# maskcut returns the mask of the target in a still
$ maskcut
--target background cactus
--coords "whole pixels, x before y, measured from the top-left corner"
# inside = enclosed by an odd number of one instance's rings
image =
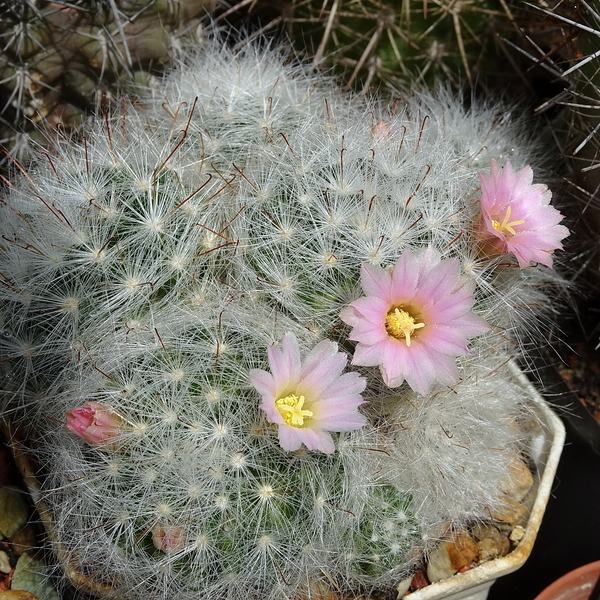
[[[17,159],[26,160],[32,140],[47,142],[40,125],[61,126],[67,129],[80,125],[94,109],[100,110],[103,93],[116,98],[121,87],[134,81],[148,81],[152,73],[159,73],[182,44],[197,40],[201,17],[214,7],[214,0],[165,0],[55,1],[31,2],[27,0],[3,3],[0,10],[0,143]]]
[[[577,242],[577,251],[573,263],[577,273],[577,286],[582,292],[577,299],[578,319],[571,322],[564,320],[563,330],[568,332],[569,346],[564,345],[560,351],[562,362],[571,366],[579,362],[581,373],[589,373],[600,330],[597,316],[598,312],[600,287],[600,246],[597,232],[600,225],[600,205],[597,200],[600,187],[600,164],[598,160],[600,148],[600,122],[598,118],[600,103],[600,91],[598,41],[600,37],[600,14],[597,3],[584,2],[533,2],[515,9],[513,13],[520,35],[507,42],[514,56],[521,60],[522,78],[534,71],[539,72],[541,85],[536,86],[540,93],[535,105],[535,113],[541,119],[551,124],[557,151],[561,158],[556,167],[566,182],[565,191],[572,198],[574,238]],[[591,413],[597,412],[598,406],[591,391],[587,396]],[[582,385],[573,381],[571,387],[581,390]],[[576,357],[570,348],[577,348]],[[558,369],[566,369],[560,363]]]
[[[529,433],[518,426],[528,409],[506,363],[519,354],[559,308],[564,279],[543,265],[520,269],[513,256],[491,256],[482,240],[478,202],[479,174],[489,169],[491,160],[538,165],[542,158],[520,119],[502,105],[473,105],[468,111],[449,92],[415,93],[392,106],[343,94],[328,79],[269,50],[251,46],[236,53],[215,42],[191,56],[157,88],[94,121],[78,138],[58,140],[55,154],[44,154],[8,189],[2,204],[2,358],[8,370],[4,409],[29,427],[38,459],[49,467],[44,492],[56,523],[55,533],[71,566],[96,583],[113,585],[115,597],[246,598],[314,597],[322,585],[344,591],[388,589],[450,529],[485,519],[504,502],[501,486],[511,460],[524,450]],[[470,341],[470,354],[458,359],[460,381],[452,387],[437,385],[425,396],[404,387],[387,388],[377,367],[356,368],[366,380],[366,427],[335,435],[335,453],[282,450],[276,428],[267,422],[249,375],[252,369],[267,369],[267,348],[293,333],[304,355],[320,341],[333,339],[349,357],[354,350],[339,311],[359,297],[361,264],[391,266],[407,250],[418,252],[430,246],[460,264],[462,276],[476,285],[474,312],[490,324],[490,331]],[[65,412],[90,401],[110,407],[120,425],[110,445],[95,447],[64,428]]]
[[[405,86],[417,83],[432,83],[438,79],[449,82],[456,88],[494,87],[505,84],[514,74],[505,55],[499,48],[503,36],[512,38],[515,33],[511,25],[512,11],[504,0],[436,0],[432,2],[361,0],[349,0],[303,1],[279,5],[279,14],[273,14],[273,3],[251,2],[237,2],[228,10],[229,18],[254,19],[269,28],[279,26],[288,35],[298,52],[314,56],[315,62],[333,67],[348,85],[364,92],[381,86],[395,94]]]

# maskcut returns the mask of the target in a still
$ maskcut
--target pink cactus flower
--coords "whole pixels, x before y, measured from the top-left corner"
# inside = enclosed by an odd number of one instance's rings
[[[570,234],[568,229],[558,223],[563,219],[563,215],[549,204],[552,194],[544,184],[532,184],[533,172],[529,165],[515,172],[509,161],[500,169],[496,161],[492,159],[490,175],[479,174],[482,191],[482,195],[479,200],[481,209],[482,226],[492,250],[501,254],[513,253],[517,259],[520,268],[529,267],[532,261],[552,267],[552,254],[555,249],[562,249],[561,240]]]
[[[334,453],[335,447],[330,431],[340,432],[358,429],[366,424],[366,418],[356,410],[364,401],[360,394],[366,387],[366,381],[355,372],[341,374],[347,363],[346,355],[338,351],[336,343],[325,340],[317,344],[302,361],[297,338],[289,331],[284,337],[282,347],[271,346],[267,351],[271,373],[260,369],[251,369],[250,374],[251,383],[262,396],[261,409],[266,413],[268,421],[279,426],[278,434],[281,447],[288,451],[298,450],[303,443],[309,450],[319,450],[327,454]]]
[[[115,438],[122,430],[122,419],[117,415],[112,407],[108,405],[87,401],[83,406],[72,409],[66,412],[67,421],[66,426],[69,430],[82,438],[87,442],[92,445],[109,449],[116,449]]]
[[[173,554],[184,549],[186,544],[186,531],[180,526],[159,524],[152,527],[152,541],[154,546],[159,550],[167,554]]]
[[[474,301],[474,281],[461,275],[457,259],[442,260],[436,249],[429,247],[415,252],[405,250],[391,271],[368,264],[362,264],[361,283],[366,296],[359,298],[341,311],[341,319],[353,327],[348,339],[358,341],[351,364],[366,366],[379,366],[385,384],[390,387],[398,387],[406,380],[410,387],[421,394],[428,394],[434,382],[449,385],[456,383],[459,378],[455,357],[469,354],[467,339],[483,332],[489,328],[486,322],[471,311]]]

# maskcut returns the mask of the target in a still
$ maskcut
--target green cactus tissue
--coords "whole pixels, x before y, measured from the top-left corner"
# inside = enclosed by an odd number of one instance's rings
[[[342,92],[331,80],[271,49],[248,45],[238,52],[213,40],[193,53],[159,85],[104,112],[76,137],[60,139],[55,153],[44,152],[7,185],[1,203],[2,363],[5,367],[4,410],[35,439],[34,455],[45,471],[41,493],[53,522],[52,537],[66,566],[116,598],[241,599],[317,598],[324,588],[349,595],[390,588],[407,575],[448,531],[484,520],[503,507],[502,484],[512,459],[524,450],[528,433],[519,424],[528,410],[507,358],[526,353],[531,339],[548,325],[565,282],[551,267],[568,232],[545,184],[532,182],[541,175],[541,155],[521,119],[502,106],[473,103],[468,110],[448,92],[411,93],[390,104]]]

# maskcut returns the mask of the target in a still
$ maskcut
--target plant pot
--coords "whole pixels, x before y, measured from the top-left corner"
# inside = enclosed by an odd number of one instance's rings
[[[571,571],[560,578],[548,587],[537,596],[534,600],[596,600],[598,594],[597,583],[600,576],[600,561],[595,561]],[[597,592],[592,596],[593,591]]]
[[[483,563],[468,571],[457,574],[450,578],[429,585],[406,596],[411,600],[437,600],[441,599],[452,600],[483,600],[487,597],[489,589],[498,578],[515,571],[523,565],[531,553],[551,491],[554,478],[565,439],[565,429],[562,422],[551,409],[533,385],[517,366],[513,364],[515,377],[522,383],[527,400],[542,424],[541,433],[533,441],[529,450],[531,458],[536,468],[534,487],[528,498],[529,515],[525,526],[525,533],[514,550],[505,556]]]
[[[540,425],[539,431],[532,439],[529,449],[529,456],[534,467],[534,484],[528,496],[524,501],[528,509],[527,522],[522,524],[526,532],[513,550],[506,556],[483,563],[468,571],[457,574],[449,578],[429,585],[405,596],[411,600],[460,600],[484,600],[492,584],[500,577],[516,570],[522,566],[530,554],[547,504],[565,437],[564,426],[529,380],[515,364],[511,363],[514,376],[523,387],[523,402],[536,416]],[[24,441],[8,420],[2,420],[3,433],[10,444],[18,467],[36,506],[59,564],[72,584],[83,591],[99,597],[114,598],[116,593],[108,584],[101,585],[91,580],[69,561],[67,553],[53,531],[53,516],[43,499],[43,494],[32,463],[24,449]]]

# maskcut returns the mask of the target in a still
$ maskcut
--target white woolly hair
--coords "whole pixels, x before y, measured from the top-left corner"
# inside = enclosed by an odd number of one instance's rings
[[[408,94],[393,106],[343,93],[329,80],[273,50],[249,45],[236,52],[215,40],[193,53],[153,91],[98,119],[76,138],[59,142],[56,155],[44,154],[8,192],[0,206],[1,238],[2,359],[10,365],[4,410],[21,416],[37,437],[36,455],[49,471],[42,494],[51,507],[57,535],[72,564],[95,581],[111,583],[116,598],[297,598],[325,584],[349,592],[388,586],[408,571],[445,528],[486,519],[502,501],[499,489],[511,458],[523,450],[523,434],[515,424],[524,409],[520,390],[501,363],[522,351],[523,340],[545,326],[562,278],[543,266],[527,269],[494,266],[479,252],[475,230],[480,172],[509,158],[516,168],[540,163],[539,150],[523,132],[522,121],[503,105],[473,104],[468,110],[447,91]],[[336,435],[336,453],[284,452],[259,406],[260,397],[250,384],[248,370],[267,367],[266,349],[293,331],[305,353],[320,340],[334,338],[349,353],[339,310],[360,295],[360,264],[392,265],[405,249],[435,246],[445,258],[455,257],[477,285],[475,311],[489,322],[492,330],[471,344],[473,354],[458,363],[462,382],[451,390],[438,385],[426,398],[403,388],[387,390],[377,369],[365,369],[368,425],[356,432]],[[64,412],[89,400],[111,405],[125,423],[116,451],[95,449],[63,428]],[[152,529],[158,525],[176,526],[183,541],[182,550],[168,555],[152,546]]]

